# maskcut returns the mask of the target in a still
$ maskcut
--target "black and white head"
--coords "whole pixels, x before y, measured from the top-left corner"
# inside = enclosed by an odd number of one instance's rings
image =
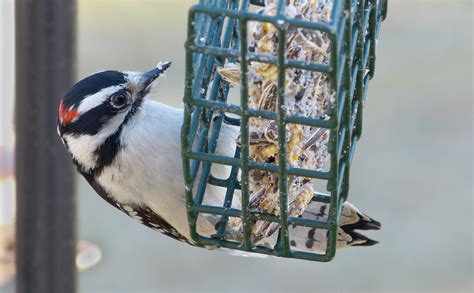
[[[131,72],[105,71],[96,73],[81,80],[66,92],[60,102],[58,114],[58,133],[71,154],[75,163],[83,173],[92,173],[96,170],[110,163],[120,149],[120,134],[122,130],[133,117],[141,108],[143,102],[154,90],[156,79],[161,75],[171,66],[171,62],[166,62],[147,72]]]

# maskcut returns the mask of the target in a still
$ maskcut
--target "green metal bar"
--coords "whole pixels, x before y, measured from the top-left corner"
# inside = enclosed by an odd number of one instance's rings
[[[342,15],[343,8],[342,5],[342,0],[335,0],[333,4],[333,8],[332,8],[330,24],[333,26],[337,24],[339,14],[340,15]]]
[[[194,150],[199,151],[204,151],[204,149],[206,145],[206,135],[208,131],[208,129],[201,126],[201,129],[196,129],[195,136],[197,135],[198,139],[197,138],[197,142],[194,140],[190,140],[190,141],[193,146]],[[200,166],[201,165],[199,161],[193,161],[191,166],[192,170],[191,173],[193,178],[196,176]],[[198,122],[199,120],[203,114],[201,110],[198,112],[195,109],[194,113],[200,113],[198,118],[197,116]]]
[[[203,153],[199,152],[189,152],[187,156],[191,159],[210,162],[224,165],[237,166],[241,166],[241,159],[236,158],[232,158],[214,154]]]
[[[209,176],[208,183],[215,186],[224,187],[228,186],[227,185],[228,180],[221,179],[213,177],[212,174]]]
[[[241,192],[242,218],[243,234],[244,239],[242,244],[243,250],[251,250],[253,245],[251,241],[251,236],[250,232],[251,226],[251,219],[249,215],[249,155],[249,138],[248,91],[248,80],[247,75],[248,71],[247,52],[247,19],[241,19],[240,28],[240,54],[241,76],[240,74],[241,90],[240,105],[242,110],[241,115],[241,165],[242,169],[241,182],[242,187]]]
[[[384,20],[386,19],[388,11],[388,0],[382,0],[383,4],[382,5],[381,21],[379,18],[378,22],[380,23]]]
[[[336,90],[339,91],[342,83],[342,79],[345,71],[344,69],[346,65],[346,59],[347,59],[346,55],[342,55],[338,61],[339,62],[339,66],[338,71],[336,77]]]
[[[331,192],[331,199],[328,217],[328,222],[333,225],[337,226],[340,191],[338,187],[339,165],[338,147],[340,143],[339,140],[339,124],[338,126],[331,129],[329,146],[328,150],[331,155],[331,166],[330,171],[332,174],[333,178],[328,181],[327,189]],[[340,80],[339,75],[342,78],[340,71],[342,70],[339,64],[343,64],[346,58],[338,55],[340,47],[339,41],[343,41],[337,35],[331,34],[330,37],[332,46],[331,49],[331,57],[332,67],[337,70],[331,74],[331,79],[333,88],[337,97],[339,93]],[[328,261],[335,256],[337,236],[337,227],[328,230],[328,241],[326,249],[325,258]],[[333,17],[332,22],[336,24],[337,22],[335,15],[336,15],[338,9],[344,10],[343,5],[343,1],[336,1],[333,10]],[[338,109],[338,99],[337,99],[333,109]],[[337,114],[337,111],[332,112]]]
[[[359,104],[354,102],[350,113],[349,120],[348,133],[349,138],[352,138],[353,136],[353,130],[356,126],[357,112],[358,114],[359,108],[358,110]]]
[[[199,24],[202,29],[199,30],[196,40],[199,40],[203,38],[210,29],[211,20],[212,19],[203,14],[199,15],[193,15],[192,17],[193,21],[197,24]],[[204,65],[202,61],[203,55],[197,55],[197,54],[193,56],[193,63],[197,64],[200,66],[196,68],[193,68],[197,71],[198,71],[200,67]],[[215,5],[215,1],[211,0],[200,0],[200,4],[203,5]]]
[[[213,206],[197,204],[195,205],[194,205],[192,209],[193,211],[205,213],[219,215],[233,217],[241,217],[242,215],[242,211],[238,209],[228,208],[224,208]]]
[[[359,1],[352,1],[351,7],[352,19],[352,23],[356,23],[358,15],[357,10],[358,12],[358,9]]]
[[[195,78],[201,81],[199,82],[195,82],[193,89],[193,97],[200,99],[204,99],[207,95],[207,91],[212,73],[215,69],[214,67],[215,60],[214,56],[201,55],[201,65]],[[212,114],[212,110],[200,111],[197,109],[194,111],[199,112],[201,120],[201,135],[197,144],[197,149],[203,152],[205,145],[211,145],[211,149],[207,151],[213,153],[212,146],[217,140],[218,132],[214,126],[213,135],[210,139],[206,139],[210,125],[210,121]],[[223,25],[223,17],[217,17],[209,21],[211,33],[206,37],[202,37],[204,41],[213,45],[219,45],[221,37]],[[202,165],[200,183],[194,200],[201,202],[205,191],[205,182],[209,176],[210,164],[204,163]],[[220,76],[214,79],[209,99],[214,100],[216,99],[218,86],[220,82]],[[193,164],[193,177],[196,176],[199,166],[201,162],[195,161]],[[216,5],[226,6],[225,1],[220,0],[213,4]]]
[[[272,24],[276,27],[278,27],[280,22],[282,21],[289,26],[293,26],[312,30],[316,30],[330,34],[336,34],[334,27],[329,24],[324,23],[320,22],[311,22],[299,19],[289,18],[283,16],[281,17],[264,15],[242,10],[236,11],[224,9],[216,7],[211,7],[200,5],[195,5],[190,8],[190,11],[197,13],[201,13],[206,14],[212,16],[224,16],[236,18],[243,22],[252,21],[267,22]],[[340,1],[336,1],[337,4]]]
[[[357,75],[359,71],[359,65],[355,63],[352,63],[352,73],[351,78],[350,89],[349,93],[350,101],[352,101],[354,96],[357,82]]]
[[[341,162],[340,166],[339,167],[339,173],[337,186],[337,190],[340,191],[342,188],[342,184],[344,180],[344,174],[346,167],[346,162]],[[340,197],[342,196],[344,195],[340,195]]]
[[[353,115],[352,103],[351,88],[352,84],[351,80],[352,76],[352,58],[348,58],[344,65],[344,88],[346,93],[345,100],[345,110],[342,114],[344,122],[344,128],[341,132],[341,137],[340,148],[337,155],[339,156],[344,165],[344,170],[342,173],[342,178],[339,178],[340,182],[339,187],[341,193],[338,211],[338,215],[341,210],[341,201],[347,199],[349,187],[350,170],[349,166],[350,164],[349,159],[352,140],[352,131],[354,126]],[[345,32],[344,53],[347,56],[352,56],[353,50],[355,50],[351,32],[353,31],[353,27],[351,11],[347,11],[349,20],[346,24]],[[346,0],[346,7],[352,7],[352,0]]]
[[[370,78],[374,78],[373,77],[375,73],[376,49],[375,44],[376,44],[377,32],[378,29],[377,24],[377,17],[380,9],[379,8],[380,2],[375,0],[374,7],[371,12],[369,18],[369,36],[370,44],[372,44],[370,49],[369,66],[369,70]]]
[[[310,62],[306,62],[294,60],[286,60],[285,63],[285,67],[288,68],[294,68],[313,71],[316,71],[324,73],[330,73],[332,69],[331,67],[325,64],[321,64]]]
[[[254,5],[263,6],[265,5],[265,0],[251,0],[250,3]]]
[[[342,51],[346,35],[346,22],[348,21],[347,17],[343,16],[342,16],[339,21],[337,31],[337,49],[338,55],[343,56],[347,56],[344,54],[346,53]],[[347,32],[348,33],[350,34],[350,32]]]
[[[251,160],[249,160],[249,164],[248,165],[249,169],[254,169],[266,171],[276,173],[280,170],[279,169],[278,165],[272,163],[258,162]]]
[[[207,87],[211,76],[214,60],[213,56],[198,55],[198,63],[200,64],[195,73],[195,79],[202,81],[200,82],[195,82],[192,91],[192,95],[203,99],[207,94]],[[209,39],[211,44],[217,44],[220,40],[222,17],[211,21],[208,16],[204,21],[206,26],[212,33],[207,38],[203,36],[201,31],[199,34],[199,41],[202,37],[206,43]],[[204,124],[208,128],[209,124],[205,115],[209,116],[210,114],[208,110],[207,113],[202,112],[200,108],[195,108],[192,120],[196,122],[191,124],[196,126],[191,131],[191,141],[192,143],[197,132],[197,126],[198,124],[196,120],[201,119],[203,126]],[[195,148],[202,151],[206,144],[206,138],[202,135],[208,130],[206,129],[201,129],[201,135]],[[200,161],[193,161],[191,175],[194,179],[200,166]],[[200,187],[201,192],[205,192]],[[205,170],[208,167],[204,166]]]
[[[322,128],[333,128],[336,124],[334,120],[325,120],[312,118],[301,116],[293,116],[286,116],[282,119],[285,123],[289,123],[298,124]],[[209,108],[211,109],[234,114],[241,116],[242,114],[242,110],[239,106],[231,104],[221,102],[217,101],[205,100],[198,99],[191,102],[196,106]],[[278,113],[266,110],[248,109],[248,117],[259,117],[265,119],[272,120],[276,120],[278,117]]]
[[[344,126],[339,132],[339,139],[338,137],[339,143],[337,149],[337,155],[340,159],[341,158],[343,150],[346,146],[345,142],[347,142],[346,137],[346,132],[348,133],[350,132],[346,130],[348,129]],[[346,107],[346,111],[347,109],[349,107]]]
[[[354,64],[355,57],[357,45],[359,31],[357,27],[355,26],[353,26],[355,24],[353,23],[350,24],[354,27],[352,27],[353,34],[352,32],[351,37],[351,46],[349,55],[350,59],[351,66],[355,65]]]
[[[277,101],[278,117],[277,121],[278,129],[278,137],[279,179],[278,183],[279,187],[280,203],[280,237],[281,251],[283,255],[287,255],[290,251],[290,245],[288,227],[288,200],[287,163],[286,138],[287,136],[285,118],[287,115],[287,110],[285,104],[285,90],[286,84],[285,75],[286,43],[286,29],[280,25],[278,28],[278,94]],[[284,12],[285,2],[280,0],[280,5],[278,9],[278,15],[282,16]]]
[[[304,125],[322,128],[332,128],[336,126],[336,123],[334,119],[326,120],[312,118],[301,116],[297,116],[293,115],[291,116],[286,116],[283,118],[286,123],[290,123]]]
[[[288,219],[288,223],[306,227],[324,229],[329,229],[331,228],[331,224],[330,223],[316,220],[311,220],[300,218],[289,217]]]
[[[185,59],[186,66],[185,79],[185,91],[183,100],[184,104],[184,115],[181,133],[182,156],[183,170],[185,182],[185,189],[187,213],[188,217],[188,222],[190,230],[190,235],[195,241],[197,237],[196,228],[197,215],[193,210],[194,205],[193,194],[193,180],[191,173],[190,159],[189,154],[191,150],[190,132],[191,126],[191,117],[193,110],[192,103],[192,91],[194,79],[193,55],[192,51],[187,49]],[[194,23],[195,19],[195,15],[193,11],[189,11],[188,17],[187,40],[185,46],[187,48],[189,47],[190,43],[194,42],[195,36]]]
[[[198,121],[200,117],[201,113],[201,108],[197,107],[196,109],[192,110],[192,115],[190,123],[191,123],[191,126],[189,130],[189,135],[188,139],[190,142],[194,141],[196,133],[197,133],[197,128],[199,124]],[[193,107],[193,105],[189,105],[192,107]]]
[[[199,99],[192,101],[193,105],[200,107],[204,107],[215,110],[235,114],[241,116],[242,112],[241,107],[236,105],[226,103],[224,102]],[[290,116],[286,116],[282,119],[284,119],[285,123],[289,123],[298,124],[322,128],[333,128],[337,123],[333,120],[325,120],[300,116],[296,116],[292,115]],[[254,109],[249,108],[248,111],[248,117],[257,117],[270,120],[276,120],[278,117],[278,113],[266,110]]]
[[[357,143],[357,142],[359,138],[356,136],[355,135],[352,139],[351,149],[350,151],[349,162],[352,162],[354,154],[355,154],[355,150]]]
[[[317,192],[315,192],[313,196],[312,201],[320,202],[325,203],[330,203],[330,195]]]
[[[207,108],[224,112],[227,112],[239,115],[239,117],[242,113],[242,111],[240,107],[236,105],[229,104],[224,102],[207,100],[201,99],[197,99],[191,101],[192,104],[199,107],[203,107]]]
[[[321,171],[306,169],[289,167],[288,169],[287,167],[287,174],[290,175],[305,177],[328,180],[333,178],[333,175],[329,172]]]
[[[365,37],[364,33],[360,33],[358,37],[356,57],[356,61],[359,65],[359,69],[356,84],[355,97],[359,103],[358,107],[360,111],[358,111],[357,116],[357,123],[358,127],[355,131],[355,135],[359,137],[361,136],[362,118],[362,112],[363,106],[362,102],[363,86],[363,78],[365,74],[365,68],[366,70],[364,59],[364,47]],[[360,32],[365,32],[368,24],[368,18],[365,13],[366,9],[365,5],[366,1],[360,1],[358,9],[358,28]]]
[[[257,221],[255,220],[260,220],[270,222],[280,222],[280,217],[272,214],[257,212],[252,212],[251,214],[252,220]]]
[[[369,57],[371,49],[371,43],[370,39],[368,40],[367,40],[364,46],[364,51],[362,65],[363,63],[363,67],[367,68],[369,65]],[[365,75],[364,76],[365,78]]]
[[[364,80],[364,89],[362,95],[362,99],[364,103],[367,95],[368,89],[368,83],[370,79],[370,76],[366,76]]]
[[[228,179],[227,180],[226,189],[227,187],[223,208],[228,210],[231,206],[234,194],[235,189],[237,184],[236,183],[239,169],[237,167],[233,167],[230,174]],[[223,216],[221,220],[221,224],[219,228],[217,229],[217,233],[221,239],[222,240],[228,220],[228,216]],[[238,158],[240,157],[240,148],[237,148],[235,153],[235,157]]]
[[[270,120],[276,120],[277,118],[277,113],[272,111],[266,110],[249,108],[248,111],[249,116],[252,117],[257,117]]]
[[[202,168],[200,182],[198,190],[196,192],[195,200],[198,204],[202,203],[207,184],[208,179],[210,174],[211,167],[211,163],[204,161]],[[211,131],[211,134],[208,140],[208,148],[207,153],[213,154],[217,146],[217,141],[219,136],[219,132],[223,121],[223,116],[218,116],[214,121],[214,126]],[[220,77],[218,76],[213,83],[213,87],[211,93],[211,97],[217,97],[218,86],[220,82]],[[209,122],[212,118],[212,113],[209,113],[206,118]],[[207,134],[206,132],[203,136]]]
[[[193,50],[198,53],[215,55],[217,56],[229,58],[235,58],[240,56],[240,52],[235,49],[230,49],[211,46],[194,44],[189,47]],[[320,64],[312,62],[307,62],[295,60],[285,60],[285,67],[290,68],[296,68],[305,70],[316,71],[325,73],[329,73],[331,71],[331,67],[325,64]],[[273,64],[277,64],[278,62],[277,57],[270,55],[264,54],[248,53],[247,61],[253,61],[262,63]]]
[[[345,110],[346,97],[348,94],[345,90],[340,92],[337,99],[338,99],[337,113],[338,121],[338,125],[340,125],[342,121],[341,122],[343,115],[344,108]]]

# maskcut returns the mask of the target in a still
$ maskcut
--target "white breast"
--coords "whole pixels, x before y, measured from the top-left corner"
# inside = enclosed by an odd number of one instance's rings
[[[112,165],[104,169],[97,181],[118,201],[124,204],[143,206],[147,206],[173,226],[183,235],[189,236],[181,155],[181,140],[180,135],[183,113],[182,109],[172,107],[150,100],[145,100],[140,110],[128,121],[121,134],[121,143],[123,148],[118,154]],[[235,140],[238,133],[238,128],[229,132],[227,128],[223,127],[220,140],[226,143],[218,143],[218,153],[228,156],[233,156],[235,149]],[[226,191],[222,188],[208,186],[206,193],[206,204],[222,204]],[[215,233],[214,224],[201,217],[198,221],[198,232],[209,235]],[[231,169],[227,167],[213,168],[213,172],[216,177],[225,178]]]
[[[122,130],[121,137],[122,148],[111,166],[105,168],[97,179],[110,195],[123,204],[147,206],[166,220],[184,235],[188,235],[184,193],[184,185],[181,159],[180,154],[180,126],[182,122],[182,110],[149,100],[145,100],[141,108],[127,123]]]

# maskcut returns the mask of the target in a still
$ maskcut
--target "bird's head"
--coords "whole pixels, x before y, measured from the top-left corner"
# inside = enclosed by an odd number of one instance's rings
[[[81,80],[69,89],[61,99],[58,112],[58,133],[71,154],[76,163],[86,170],[94,169],[99,165],[108,162],[100,162],[108,158],[101,158],[100,152],[111,152],[110,147],[118,148],[119,140],[120,131],[140,108],[144,99],[154,91],[156,79],[161,75],[171,66],[171,62],[166,62],[147,72],[131,72],[105,71],[96,73]]]

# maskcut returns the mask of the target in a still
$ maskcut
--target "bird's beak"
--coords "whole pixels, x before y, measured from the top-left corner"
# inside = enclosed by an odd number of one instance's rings
[[[157,67],[147,72],[143,73],[140,79],[140,92],[142,97],[146,95],[150,90],[152,83],[170,67],[172,63],[170,62],[164,62],[158,64]]]

